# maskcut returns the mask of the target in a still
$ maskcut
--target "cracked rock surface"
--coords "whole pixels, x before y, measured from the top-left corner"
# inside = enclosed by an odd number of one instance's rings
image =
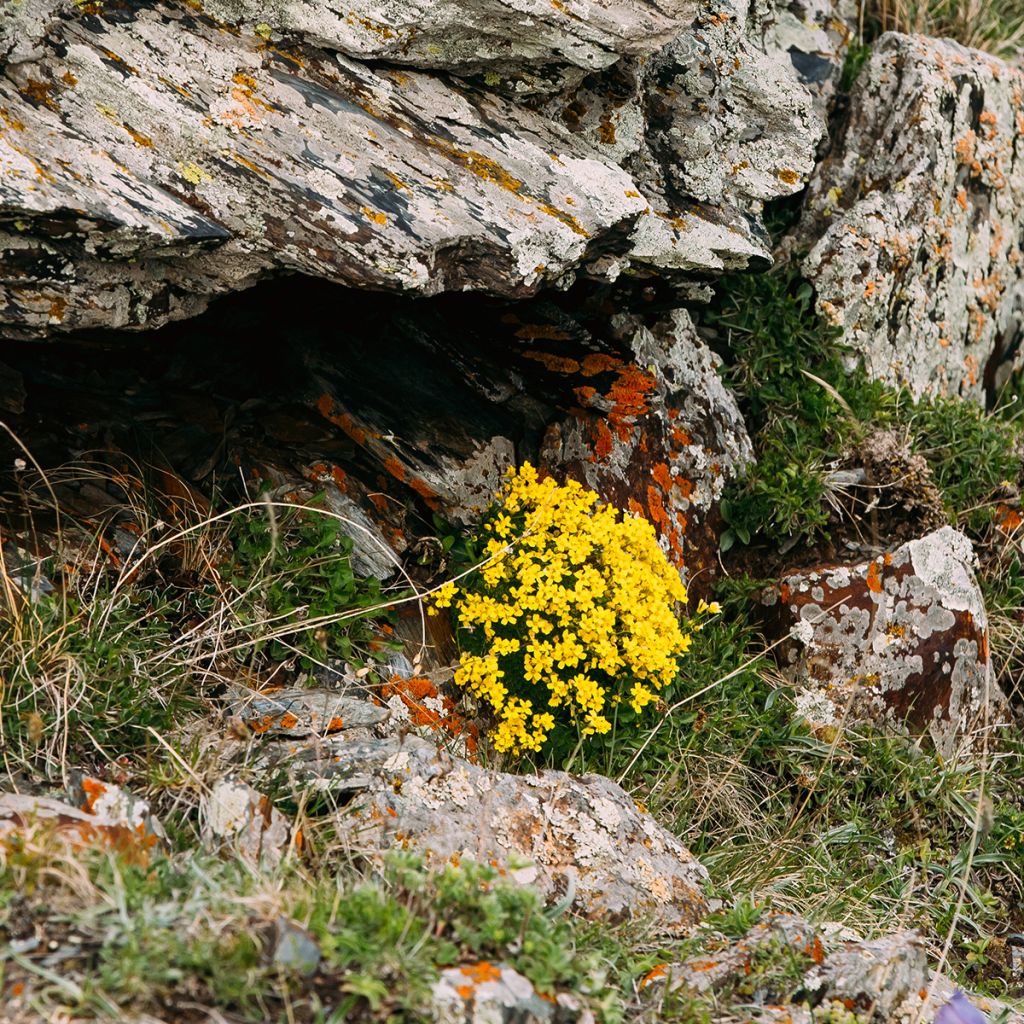
[[[819,311],[844,330],[844,337],[876,378],[908,387],[913,394],[952,394],[979,399],[996,388],[1019,360],[1024,304],[1020,217],[1024,204],[1024,73],[1003,61],[951,41],[889,33],[877,43],[854,88],[847,127],[812,178],[798,239],[812,247],[802,266],[815,286]]]
[[[248,288],[272,272],[300,273],[362,288],[424,294],[470,289],[517,297],[581,276],[612,281],[624,272],[673,275],[767,261],[766,237],[758,218],[761,199],[796,192],[808,174],[823,125],[805,88],[749,42],[742,10],[725,6],[713,16],[684,4],[590,3],[585,21],[574,17],[573,3],[557,5],[542,18],[527,17],[532,4],[481,3],[481,9],[513,42],[508,59],[529,70],[532,53],[592,72],[554,116],[498,78],[474,84],[420,67],[413,48],[406,52],[413,67],[394,66],[402,29],[388,24],[390,5],[373,3],[374,15],[349,12],[329,31],[333,7],[280,2],[257,23],[228,24],[166,0],[137,4],[65,5],[29,0],[4,16],[0,50],[8,55],[0,90],[0,254],[0,302],[8,336],[41,337],[79,328],[143,328],[194,315],[216,294]],[[459,34],[447,31],[455,4],[422,4],[456,51]],[[348,31],[381,44],[375,50],[341,38]],[[616,99],[622,74],[634,81],[622,102]],[[595,115],[597,144],[584,128]],[[390,62],[364,64],[349,52]],[[475,20],[472,10],[460,19],[467,32]],[[434,55],[428,32],[417,36]]]

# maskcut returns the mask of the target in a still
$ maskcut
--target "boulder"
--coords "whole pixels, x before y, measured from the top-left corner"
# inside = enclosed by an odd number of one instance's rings
[[[815,287],[819,312],[844,330],[844,338],[874,377],[909,389],[915,397],[927,394],[956,394],[980,400],[995,390],[1021,358],[1020,341],[1024,319],[1024,266],[1020,223],[1024,208],[1024,73],[999,59],[950,41],[887,33],[877,43],[853,90],[847,122],[810,182],[803,219],[796,232],[797,244],[811,247],[802,268]]]
[[[241,28],[172,2],[111,7],[33,0],[17,12],[5,75],[0,81],[0,251],[5,269],[0,290],[8,336],[39,337],[89,327],[146,328],[199,313],[216,294],[244,289],[273,272],[300,273],[362,288],[422,294],[474,289],[518,298],[580,276],[604,282],[631,273],[685,278],[690,272],[768,261],[767,239],[758,219],[761,199],[796,192],[811,169],[813,147],[824,129],[805,89],[749,42],[740,7],[694,14],[687,2],[646,5],[624,0],[577,5],[479,0],[478,10],[442,0],[412,8],[365,2],[365,10],[282,1],[270,7],[229,0],[210,5]],[[633,61],[632,84],[617,116],[640,148],[595,145],[578,123],[557,118],[488,70],[473,86],[422,64],[469,72],[465,39],[472,37],[476,63],[489,66],[491,42],[523,73],[553,63],[595,73],[578,85],[599,97],[597,136],[616,137],[608,85],[620,71],[614,62]],[[481,39],[475,27],[485,17],[495,36]],[[566,91],[561,110],[586,106]]]
[[[411,735],[376,738],[365,731],[355,730],[304,743],[267,741],[255,760],[245,751],[250,769],[289,778],[294,790],[320,793],[323,803],[337,802],[337,832],[367,854],[397,847],[421,852],[428,864],[458,863],[464,857],[495,866],[515,882],[534,885],[550,903],[566,903],[592,919],[618,920],[650,917],[665,931],[680,933],[695,925],[707,911],[702,887],[708,875],[697,860],[616,784],[601,776],[545,771],[535,775],[515,775],[488,769],[441,751],[436,744]]]
[[[718,360],[698,337],[687,311],[679,310],[649,326],[633,318],[621,317],[617,327],[628,337],[634,360],[609,364],[612,374],[588,374],[585,358],[574,371],[589,380],[574,389],[580,405],[569,417],[548,427],[540,461],[555,474],[573,477],[616,506],[649,519],[655,526],[663,550],[686,580],[715,575],[720,521],[717,507],[725,483],[739,476],[753,460],[752,446],[734,397],[724,386],[717,372]]]
[[[832,727],[846,720],[887,721],[927,733],[946,757],[977,723],[991,714],[996,692],[991,671],[986,608],[974,571],[975,558],[969,538],[947,526],[868,561],[846,565],[823,566],[792,573],[761,596],[768,611],[769,635],[785,638],[777,651],[785,674],[799,689],[796,706],[813,725]]]

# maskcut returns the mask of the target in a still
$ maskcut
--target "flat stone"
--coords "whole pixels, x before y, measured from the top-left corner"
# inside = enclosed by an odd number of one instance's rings
[[[227,715],[240,719],[254,735],[269,736],[302,737],[312,735],[321,736],[347,729],[367,728],[383,722],[388,716],[388,711],[361,698],[337,691],[320,688],[291,688],[274,691],[257,691],[236,685],[229,689]]]
[[[292,826],[289,818],[273,806],[266,796],[239,780],[227,778],[217,782],[203,795],[201,803],[202,840],[208,848],[218,851],[229,851],[254,864],[273,867],[279,864],[292,845]]]

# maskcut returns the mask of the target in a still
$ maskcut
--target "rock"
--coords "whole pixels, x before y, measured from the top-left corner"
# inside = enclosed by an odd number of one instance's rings
[[[624,55],[648,53],[667,43],[693,19],[700,5],[694,0],[664,0],[655,5],[634,0],[567,0],[554,6],[545,0],[425,0],[399,4],[370,0],[352,0],[343,5],[333,1],[314,5],[280,0],[272,5],[246,0],[206,0],[204,10],[225,21],[246,23],[269,35],[299,35],[313,44],[361,59],[455,71],[461,74],[482,73],[491,78],[525,71],[548,72],[551,65],[565,65],[590,71],[608,67]]]
[[[859,12],[857,3],[852,0],[784,0],[773,5],[775,10],[758,25],[757,38],[761,46],[768,53],[789,61],[794,75],[812,96],[816,110],[823,118],[828,112],[842,73],[847,50],[856,33]]]
[[[724,485],[742,473],[752,460],[752,447],[736,402],[717,374],[717,359],[698,336],[685,309],[648,317],[622,314],[605,319],[604,303],[571,316],[552,302],[539,300],[513,305],[471,301],[468,308],[441,301],[429,310],[397,308],[384,321],[391,340],[386,349],[376,337],[382,320],[372,318],[373,337],[354,330],[350,350],[363,369],[361,382],[354,384],[346,366],[313,349],[306,358],[314,379],[312,404],[381,469],[377,492],[394,483],[411,490],[431,509],[450,521],[471,526],[489,506],[515,456],[542,465],[555,476],[575,478],[618,507],[644,515],[654,523],[664,550],[685,576],[709,582],[717,568],[718,502]],[[325,465],[318,468],[318,481],[333,480],[355,500],[365,500],[368,515],[392,545],[408,544],[408,525],[389,519],[402,505],[402,488],[383,504],[367,481]]]
[[[557,1004],[539,997],[529,979],[507,965],[483,962],[445,969],[432,990],[433,1018],[438,1024],[545,1024],[555,1019]],[[558,1020],[579,1020],[578,1015],[564,1016],[559,1014]]]
[[[255,735],[298,737],[327,735],[345,729],[367,728],[379,724],[388,717],[388,709],[378,707],[359,697],[321,688],[284,688],[274,691],[255,691],[235,684],[229,689],[227,715],[238,719]]]
[[[291,820],[274,807],[268,798],[250,786],[236,779],[226,778],[217,782],[203,795],[201,803],[202,839],[207,848],[218,850],[229,850],[254,864],[273,867],[279,864],[293,843]],[[297,832],[293,841],[297,847],[301,841]]]
[[[797,994],[812,1007],[826,1008],[832,1003],[870,1019],[889,1021],[903,1019],[898,1011],[908,999],[927,988],[929,975],[925,945],[918,933],[910,931],[891,934],[875,940],[836,941],[827,937],[826,931],[793,914],[770,913],[741,938],[727,943],[718,950],[673,965],[663,964],[648,975],[641,987],[649,997],[665,986],[674,991],[682,989],[713,996],[727,1006],[732,996],[745,1004],[782,1004],[787,1011],[802,1009],[789,1003]],[[804,1012],[796,1020],[813,1020],[815,1015]]]
[[[707,573],[717,564],[718,526],[717,507],[725,482],[738,477],[753,460],[752,446],[736,402],[716,372],[718,361],[699,338],[685,309],[649,327],[631,318],[620,318],[620,329],[629,339],[634,358],[631,362],[618,361],[606,383],[588,371],[585,358],[577,370],[591,382],[575,388],[582,410],[549,427],[541,453],[542,463],[555,474],[573,477],[616,506],[643,516],[655,524],[663,550],[687,580]]]
[[[348,836],[364,851],[385,851],[397,845],[422,853],[428,863],[439,864],[467,857],[501,867],[514,881],[533,885],[551,902],[563,901],[592,918],[617,920],[650,915],[662,930],[681,932],[697,923],[707,910],[701,886],[708,875],[696,859],[672,836],[639,809],[618,785],[599,775],[574,776],[552,770],[524,777],[486,769],[438,751],[437,746],[411,735],[381,739],[343,735],[301,745],[273,744],[272,758],[262,763],[265,770],[290,772],[293,786],[342,794],[355,792],[355,798],[338,816],[339,836]]]
[[[131,863],[147,865],[153,850],[159,846],[163,833],[155,819],[142,812],[144,802],[124,797],[116,787],[109,787],[114,792],[106,799],[98,798],[98,813],[80,809],[66,802],[49,797],[10,793],[0,794],[0,840],[35,827],[51,830],[74,850],[88,847],[114,850]]]
[[[839,1001],[880,1020],[897,1020],[896,1010],[906,999],[926,986],[928,974],[925,942],[916,932],[909,931],[887,935],[875,940],[844,943],[831,951],[819,967],[811,970],[804,980],[806,989],[820,998]]]
[[[797,706],[813,724],[833,726],[844,720],[892,721],[929,734],[937,747],[946,757],[985,713],[984,702],[997,699],[990,666],[987,614],[975,574],[972,544],[964,535],[947,526],[874,559],[853,565],[824,566],[793,573],[763,595],[762,601],[769,609],[769,634],[788,637],[777,650],[785,675],[804,692],[797,695]]]
[[[274,964],[307,977],[316,973],[321,959],[321,952],[318,944],[309,931],[284,917],[279,917],[275,924],[275,940],[272,958]]]
[[[8,337],[37,337],[90,327],[150,328],[197,313],[217,294],[246,288],[271,272],[300,273],[362,288],[430,294],[474,289],[518,298],[580,276],[608,282],[628,271],[672,277],[769,258],[759,218],[760,199],[799,190],[822,129],[805,90],[746,40],[740,8],[700,15],[692,28],[688,2],[643,5],[630,0],[588,3],[585,18],[576,18],[577,0],[558,5],[482,0],[477,11],[443,0],[410,9],[371,2],[365,22],[346,9],[280,1],[271,12],[241,0],[220,0],[222,13],[271,19],[243,31],[169,2],[116,7],[39,3],[34,48],[0,79],[0,209],[4,214],[0,245],[6,272],[0,287]],[[460,69],[465,38],[472,37],[478,62],[489,44],[471,26],[484,16],[524,75],[552,56],[584,71],[623,61],[648,61],[621,116],[643,139],[644,153],[600,148],[547,113],[502,94],[500,76],[490,92],[432,72],[394,67],[396,47],[417,64],[416,48]],[[389,27],[386,11],[424,31],[409,50],[402,26]],[[316,44],[329,44],[387,61],[370,66]],[[294,44],[265,38],[287,24],[301,34]],[[445,37],[445,47],[428,42],[434,30]]]
[[[153,835],[162,840],[166,837],[160,822],[151,814],[149,802],[115,785],[87,775],[74,776],[69,795],[82,810],[107,823],[115,823],[141,835]]]
[[[1001,60],[947,41],[888,33],[878,41],[852,92],[847,126],[813,176],[797,238],[811,248],[802,268],[815,287],[819,312],[844,329],[844,337],[874,377],[909,388],[913,395],[955,393],[980,400],[1019,362],[1024,302],[1024,265],[1019,224],[1024,208],[1024,74]]]

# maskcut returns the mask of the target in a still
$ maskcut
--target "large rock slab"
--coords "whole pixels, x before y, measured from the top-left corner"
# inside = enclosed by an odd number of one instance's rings
[[[845,331],[844,337],[875,377],[910,389],[913,394],[958,394],[980,399],[1003,379],[1002,363],[1018,363],[1024,304],[1024,266],[1020,226],[1024,203],[1024,74],[999,59],[946,40],[886,33],[877,44],[852,93],[848,124],[813,177],[798,238],[812,247],[802,266],[816,288],[818,310]]]
[[[608,141],[616,135],[596,106],[598,146],[583,127],[526,102],[498,76],[473,85],[432,72],[394,67],[392,50],[403,33],[384,16],[412,17],[392,5],[373,4],[373,16],[325,5],[281,3],[250,26],[244,4],[225,3],[244,22],[241,29],[166,0],[145,5],[74,5],[32,0],[0,38],[10,61],[0,82],[0,306],[9,336],[35,337],[88,327],[150,328],[197,313],[217,294],[247,288],[271,272],[301,273],[362,288],[429,294],[470,289],[520,297],[581,275],[609,282],[628,272],[679,278],[697,271],[768,261],[767,238],[758,220],[761,199],[800,189],[822,128],[806,90],[749,43],[738,11],[693,15],[687,4],[594,3],[580,18],[573,2],[553,5],[538,19],[532,3],[481,2],[481,10],[519,46],[603,68],[621,51],[632,64],[632,91],[621,113],[625,135],[643,138],[641,158]],[[365,64],[315,43],[339,44],[324,19],[375,43],[387,63]],[[594,44],[589,55],[544,34],[552,24]],[[456,5],[426,4],[443,34]],[[293,22],[300,41],[286,44],[273,29]],[[619,99],[586,81],[609,111]],[[428,32],[417,38],[433,53]]]
[[[647,53],[667,43],[692,20],[700,5],[696,0],[661,0],[657,4],[631,0],[484,0],[419,0],[397,3],[392,0],[331,0],[317,4],[280,0],[268,4],[254,0],[205,0],[203,9],[223,20],[248,23],[266,33],[298,35],[313,43],[361,59],[455,71],[460,73],[517,74],[532,68],[543,74],[553,64],[597,71],[616,62],[621,55]]]
[[[778,651],[786,676],[803,690],[797,697],[797,707],[814,725],[833,726],[845,720],[892,721],[930,734],[937,748],[946,756],[989,710],[984,706],[996,698],[991,671],[986,608],[974,571],[975,558],[969,538],[947,526],[867,562],[805,570],[790,575],[761,598],[770,609],[771,633],[785,638]]]
[[[306,744],[268,743],[257,767],[290,776],[294,785],[324,795],[325,801],[344,794],[348,805],[338,812],[338,831],[363,852],[385,851],[396,846],[421,852],[429,863],[437,865],[467,857],[499,867],[515,882],[534,885],[550,903],[565,902],[591,918],[617,920],[650,917],[666,931],[681,932],[695,924],[707,913],[703,887],[707,872],[679,841],[639,808],[619,786],[602,776],[545,771],[535,775],[514,775],[487,769],[438,750],[438,745],[411,735],[377,738],[356,730]]]

